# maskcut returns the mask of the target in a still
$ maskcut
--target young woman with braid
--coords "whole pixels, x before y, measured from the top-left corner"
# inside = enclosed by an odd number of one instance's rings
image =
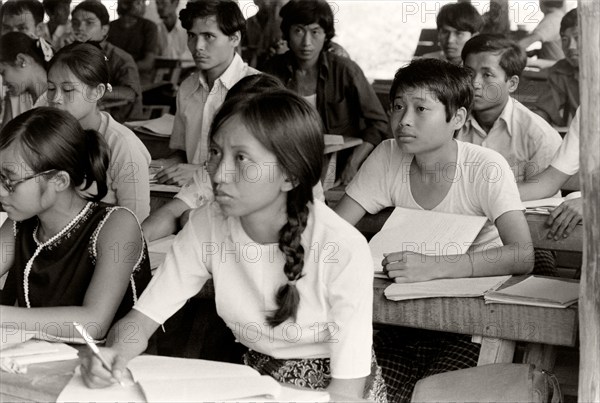
[[[111,330],[103,353],[112,366],[110,373],[92,356],[84,357],[82,373],[89,387],[109,386],[120,378],[128,360],[143,352],[147,341],[157,328],[203,287],[210,277],[214,281],[217,311],[239,341],[251,350],[244,355],[244,363],[281,382],[358,397],[366,396],[377,401],[386,400],[381,376],[372,354],[372,261],[366,240],[358,231],[341,219],[323,203],[313,199],[312,188],[320,178],[324,145],[319,115],[306,101],[287,90],[275,90],[249,98],[247,102],[226,102],[213,120],[207,168],[215,190],[215,201],[193,211],[187,224],[174,240],[173,247],[134,309]],[[120,339],[121,329],[132,324],[139,330],[137,343]]]

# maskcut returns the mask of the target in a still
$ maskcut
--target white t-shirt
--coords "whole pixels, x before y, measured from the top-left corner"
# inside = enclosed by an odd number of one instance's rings
[[[184,185],[178,193],[174,197],[181,200],[190,208],[198,208],[205,204],[214,200],[214,195],[211,181],[208,173],[203,166],[201,169],[194,172],[193,179],[192,181]],[[321,182],[319,181],[313,188],[313,198],[325,202],[324,190]]]
[[[568,175],[575,175],[579,170],[579,152],[580,108],[578,108],[574,117],[560,147],[557,151],[551,163],[551,166]]]
[[[101,201],[126,207],[133,211],[141,223],[150,213],[150,207],[149,166],[151,158],[147,148],[133,132],[113,119],[111,115],[106,112],[101,112],[101,124],[98,132],[105,138],[110,150],[110,161],[107,176],[108,193]]]
[[[475,251],[502,246],[501,240],[494,224],[495,220],[506,212],[523,209],[516,183],[506,160],[498,152],[465,142],[457,141],[458,149],[456,172],[455,178],[440,177],[440,180],[448,180],[453,182],[446,196],[432,211],[488,217],[488,220],[469,250]],[[402,152],[395,140],[391,139],[383,142],[370,154],[345,192],[368,212],[374,214],[389,206],[417,209],[423,209],[413,198],[410,183],[409,171],[414,155]]]
[[[251,349],[281,359],[331,357],[331,372],[333,377],[344,379],[363,377],[370,373],[372,338],[373,266],[369,247],[364,237],[353,227],[324,204],[318,201],[309,205],[309,218],[301,239],[304,250],[303,276],[296,284],[300,298],[296,323],[289,319],[273,329],[266,324],[266,315],[276,309],[275,296],[278,289],[288,281],[284,273],[284,256],[277,244],[260,244],[252,240],[244,231],[238,217],[224,217],[217,203],[211,203],[192,212],[189,222],[176,237],[163,265],[159,268],[134,308],[158,323],[162,323],[183,306],[187,299],[195,295],[211,276],[214,282],[217,312],[234,334],[237,340]]]

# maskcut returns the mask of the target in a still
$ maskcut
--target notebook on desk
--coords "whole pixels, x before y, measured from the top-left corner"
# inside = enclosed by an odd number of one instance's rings
[[[498,291],[489,292],[484,296],[486,304],[496,303],[561,308],[565,308],[577,302],[579,297],[579,282],[574,280],[536,276],[531,276],[518,283]]]
[[[379,277],[383,275],[381,262],[388,253],[403,251],[411,251],[427,255],[442,256],[458,255],[466,253],[468,249],[474,241],[487,220],[487,217],[473,216],[446,213],[427,210],[421,210],[396,207],[379,232],[369,242],[373,258],[376,275]]]
[[[174,122],[174,115],[169,114],[165,114],[159,118],[147,120],[139,121],[131,121],[125,123],[127,127],[134,128],[142,131],[147,134],[163,137],[170,137],[173,128]]]
[[[58,402],[86,401],[105,402],[123,401],[132,402],[185,402],[243,400],[255,401],[328,401],[328,394],[324,392],[298,391],[296,395],[290,395],[290,391],[268,376],[261,376],[256,370],[244,365],[203,360],[143,355],[135,358],[127,364],[131,375],[125,382],[125,386],[116,385],[102,389],[89,389],[84,385],[78,370],[58,398]]]

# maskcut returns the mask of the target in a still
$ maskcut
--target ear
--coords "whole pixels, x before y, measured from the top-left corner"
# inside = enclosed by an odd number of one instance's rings
[[[18,53],[15,60],[15,65],[19,67],[25,67],[24,65],[30,64],[31,60],[29,56],[25,54],[21,53]]]
[[[508,80],[508,89],[509,93],[512,93],[517,90],[519,82],[519,76],[515,75],[512,75]]]
[[[103,25],[101,28],[102,39],[101,41],[105,39],[108,34],[110,26],[108,25]]]
[[[94,88],[91,88],[90,95],[91,100],[95,101],[99,101],[104,95],[106,91],[106,85],[103,83],[99,84]]]
[[[35,34],[37,38],[43,37],[44,35],[44,24],[45,23],[41,22],[35,26]]]
[[[229,37],[230,42],[232,43],[233,47],[238,47],[241,41],[241,33],[240,31],[236,31],[231,35]]]
[[[281,190],[283,192],[288,192],[292,190],[297,186],[296,181],[286,176],[286,177],[282,185]]]
[[[63,171],[59,171],[54,177],[49,180],[49,184],[51,184],[56,192],[62,192],[70,188],[71,184],[71,179],[67,172]]]
[[[467,112],[466,108],[462,107],[460,107],[455,113],[451,120],[454,130],[457,130],[461,129],[466,121],[468,113]]]

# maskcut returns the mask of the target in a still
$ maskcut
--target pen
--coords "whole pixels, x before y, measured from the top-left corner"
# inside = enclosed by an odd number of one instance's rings
[[[112,373],[111,365],[109,365],[105,358],[101,355],[100,351],[89,334],[81,324],[77,322],[73,322],[74,327],[81,336],[87,345],[91,350],[96,357],[100,360],[104,368],[108,371]],[[121,379],[118,381],[121,386],[125,386]]]

